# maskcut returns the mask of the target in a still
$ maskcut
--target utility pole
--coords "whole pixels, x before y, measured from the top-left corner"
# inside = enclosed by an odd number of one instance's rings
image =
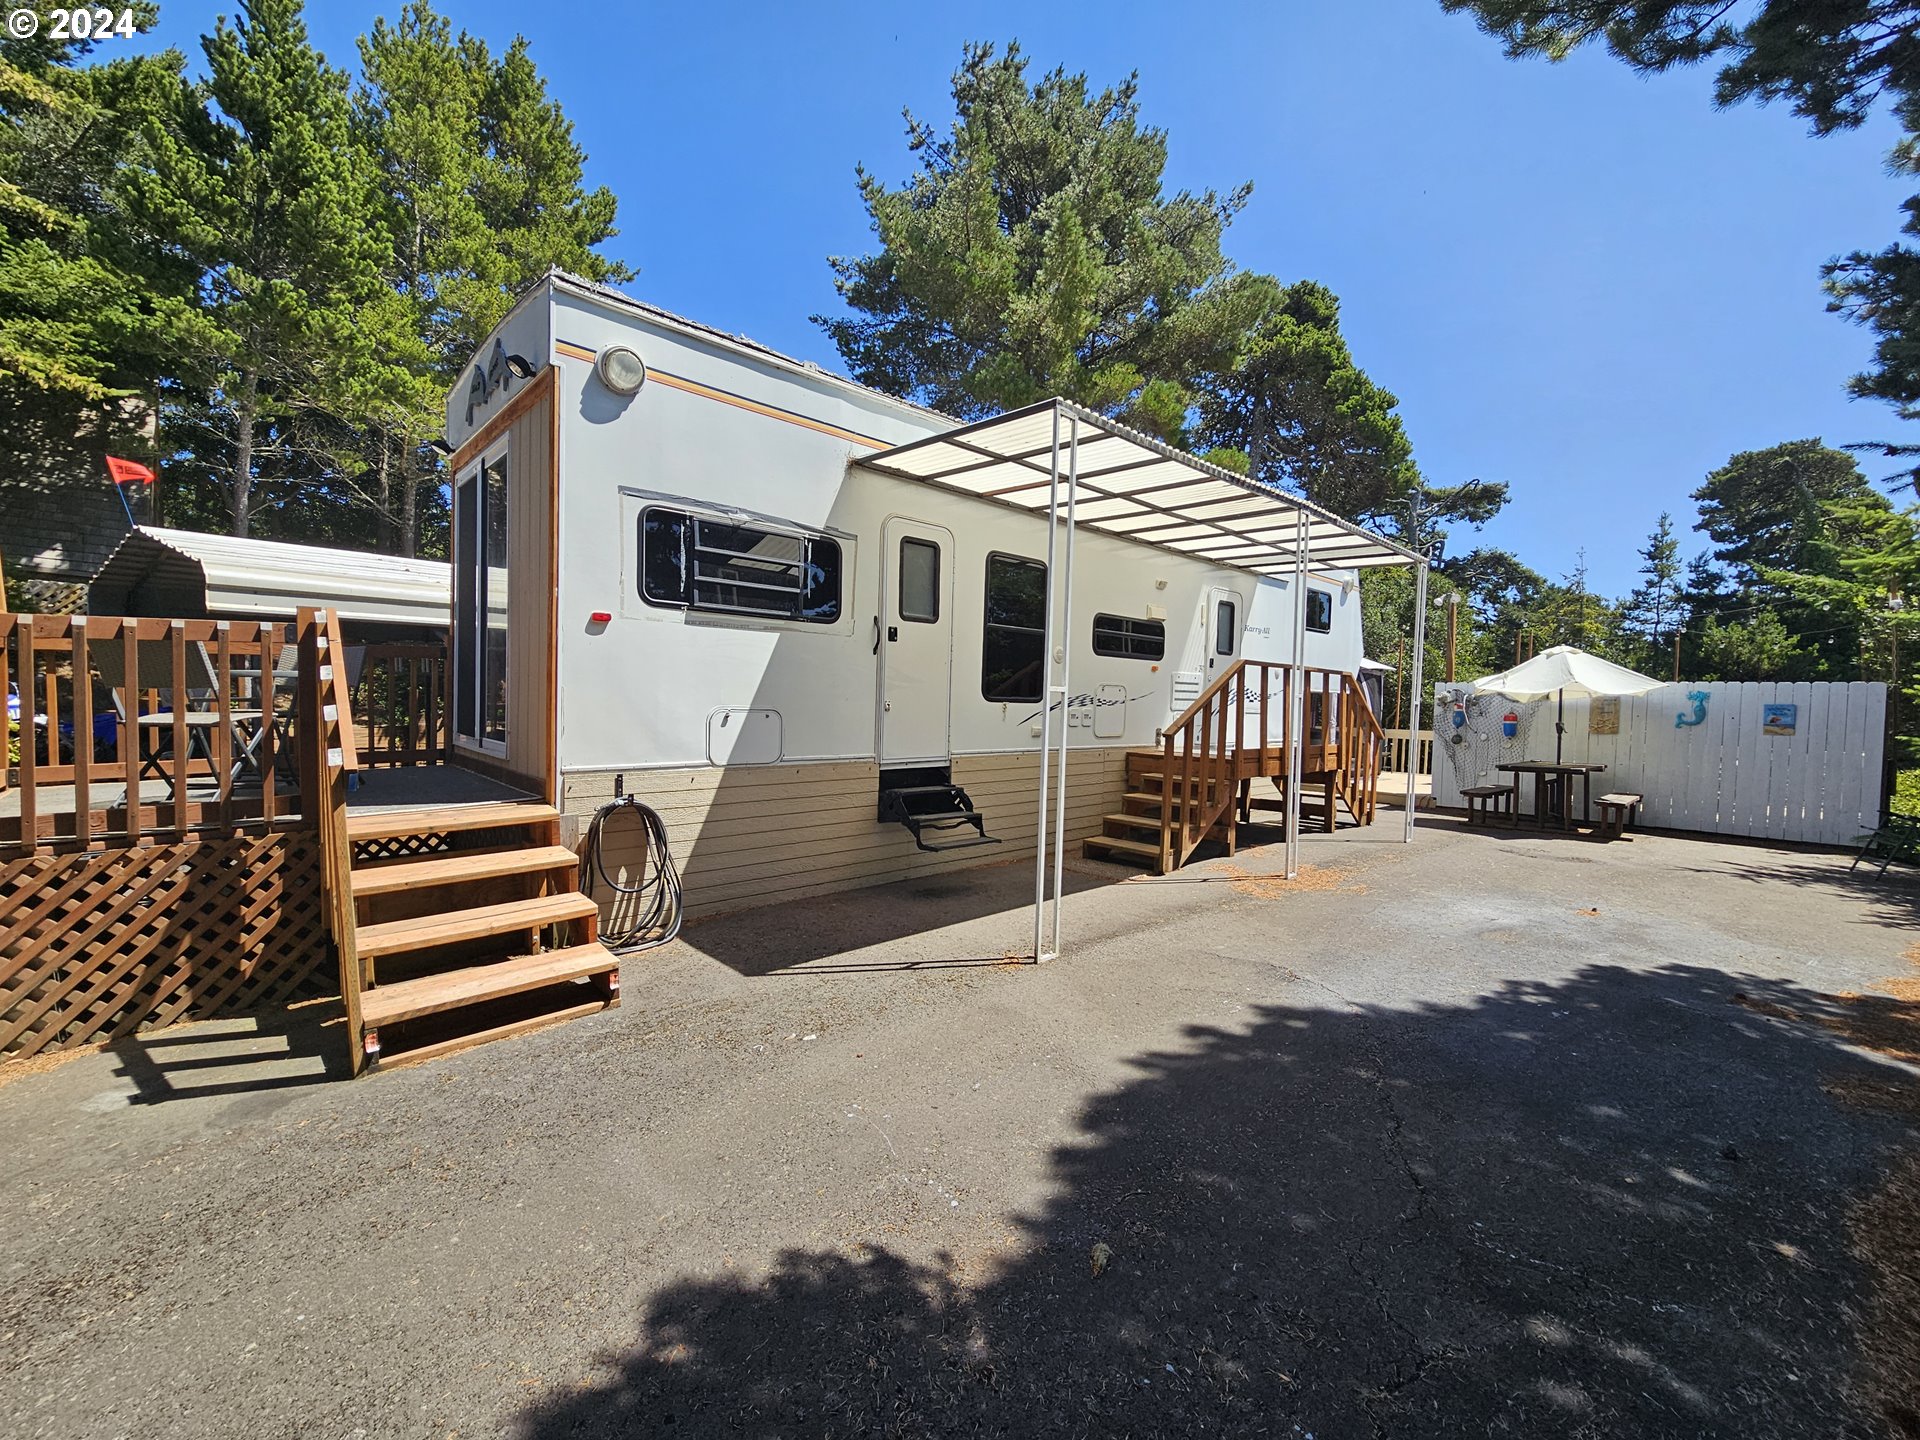
[[[1676,629],[1674,637],[1673,670],[1673,680],[1676,684],[1680,682],[1681,676],[1681,649],[1684,627]]]

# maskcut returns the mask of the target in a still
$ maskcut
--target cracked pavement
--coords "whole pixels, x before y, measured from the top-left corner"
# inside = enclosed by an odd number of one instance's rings
[[[1915,1138],[1908,1121],[1835,1098],[1849,1078],[1915,1084],[1914,1075],[1795,1018],[1908,969],[1920,891],[1907,877],[1848,877],[1845,858],[1654,835],[1615,844],[1427,825],[1409,850],[1391,811],[1377,828],[1307,839],[1308,884],[1276,886],[1277,846],[1154,880],[1073,863],[1064,959],[1041,968],[1003,963],[1030,940],[1030,862],[720,918],[627,965],[620,1011],[350,1084],[326,1080],[323,1017],[186,1027],[0,1084],[0,1433],[22,1437],[759,1435],[1834,1436],[1888,1433],[1860,1379],[1870,1275],[1848,1250],[1847,1217]]]

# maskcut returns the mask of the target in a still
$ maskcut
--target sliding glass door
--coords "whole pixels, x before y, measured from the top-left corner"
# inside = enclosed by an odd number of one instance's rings
[[[454,634],[451,654],[454,734],[459,742],[497,754],[505,754],[508,716],[507,668],[508,554],[508,453],[503,445],[457,477],[454,490],[453,533]]]

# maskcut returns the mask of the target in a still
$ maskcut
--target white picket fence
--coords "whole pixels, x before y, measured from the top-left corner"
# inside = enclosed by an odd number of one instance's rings
[[[1590,734],[1591,701],[1566,699],[1563,759],[1606,764],[1606,772],[1593,777],[1594,794],[1623,791],[1642,794],[1641,823],[1655,827],[1839,845],[1856,842],[1880,823],[1887,688],[1881,683],[1702,682],[1666,685],[1643,696],[1619,699],[1618,734]],[[1463,786],[1510,781],[1495,768],[1501,762],[1555,758],[1554,699],[1522,703],[1491,695],[1467,698],[1465,726],[1454,727],[1450,714],[1457,687],[1436,687],[1433,795],[1441,807],[1459,807]],[[1797,707],[1792,734],[1765,734],[1765,706],[1784,704]],[[1699,724],[1677,725],[1678,716],[1695,717],[1695,693],[1706,695],[1705,717]],[[1532,806],[1533,780],[1523,778],[1522,806]],[[1503,736],[1502,717],[1516,715],[1516,736]]]

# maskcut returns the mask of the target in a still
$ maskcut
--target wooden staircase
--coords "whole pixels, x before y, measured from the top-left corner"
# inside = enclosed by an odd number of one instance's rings
[[[1242,659],[1222,673],[1164,732],[1163,749],[1130,752],[1121,812],[1103,816],[1103,833],[1083,842],[1088,857],[1144,865],[1163,875],[1183,865],[1203,841],[1212,840],[1234,853],[1240,825],[1252,823],[1253,810],[1283,810],[1292,744],[1292,667]],[[1303,672],[1302,815],[1306,816],[1310,792],[1320,790],[1319,818],[1330,833],[1336,826],[1336,802],[1359,824],[1372,823],[1385,737],[1356,678],[1343,672],[1308,667]],[[1278,796],[1253,796],[1253,783],[1270,779]]]
[[[494,802],[448,807],[347,812],[345,776],[357,766],[341,668],[330,663],[340,647],[326,611],[301,612],[303,715],[310,717],[301,761],[320,772],[322,878],[329,928],[337,952],[353,1073],[360,1074],[384,1059],[421,1060],[614,1006],[619,998],[619,960],[597,938],[598,906],[578,890],[578,857],[559,843],[560,815],[539,802]]]

